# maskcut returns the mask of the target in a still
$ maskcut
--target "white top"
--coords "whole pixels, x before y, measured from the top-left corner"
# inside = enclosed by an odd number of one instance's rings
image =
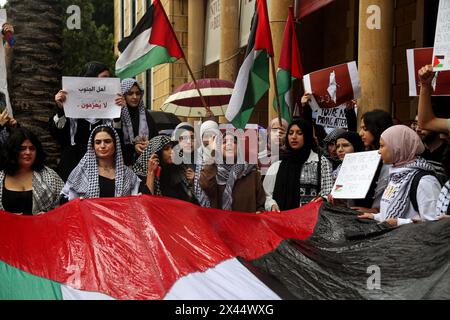
[[[419,212],[415,211],[410,200],[407,210],[406,215],[402,215],[407,218],[398,218],[397,224],[400,225],[411,223],[415,220],[430,221],[437,220],[436,206],[441,188],[440,184],[436,177],[429,175],[423,176],[419,182],[417,190],[417,201]],[[383,194],[380,205],[380,213],[374,215],[374,219],[381,222],[386,220],[386,211],[391,201],[392,196],[400,185],[389,181],[388,186]],[[390,175],[397,173],[415,169],[409,168],[396,168],[392,167],[390,170]]]

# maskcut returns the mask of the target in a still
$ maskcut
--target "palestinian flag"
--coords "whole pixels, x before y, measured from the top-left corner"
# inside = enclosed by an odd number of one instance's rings
[[[170,23],[162,5],[159,0],[154,0],[152,5],[138,23],[130,35],[119,42],[118,48],[121,54],[116,63],[116,75],[122,79],[132,77],[159,64],[174,62],[184,56],[183,52]]]
[[[269,57],[274,55],[270,26],[268,16],[266,0],[257,0],[255,14],[252,21],[252,28],[247,47],[246,57],[240,69],[228,107],[225,116],[236,128],[244,129],[249,120],[256,105],[268,90],[270,86],[269,77]]]
[[[293,17],[293,8],[289,6],[289,11],[288,18],[284,32],[282,48],[280,55],[279,67],[277,73],[277,83],[280,105],[281,116],[290,123],[292,120],[293,100],[293,95],[292,90],[294,81],[303,77],[303,69],[301,63],[300,53]],[[274,108],[277,109],[277,102],[274,98]]]
[[[21,216],[0,211],[0,299],[210,299],[281,299],[279,295],[250,271],[237,257],[252,260],[272,251],[283,239],[290,238],[304,239],[311,235],[316,224],[319,205],[315,204],[287,215],[277,213],[253,214],[206,209],[179,200],[147,196],[104,199],[74,200],[55,210],[40,216]]]
[[[202,208],[178,200],[151,196],[103,199],[75,200],[51,212],[38,216],[19,216],[0,211],[0,299],[207,299],[211,300],[315,299],[450,299],[450,293],[450,219],[395,227],[369,220],[358,219],[354,211],[325,204],[312,203],[299,209],[278,213],[251,214]]]
[[[444,61],[445,57],[446,56],[440,55],[436,55],[435,57],[434,55],[433,66],[435,68],[442,68],[443,66]]]

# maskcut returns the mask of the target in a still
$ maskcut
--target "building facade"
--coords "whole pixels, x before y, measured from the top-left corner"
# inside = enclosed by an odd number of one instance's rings
[[[408,79],[406,49],[433,46],[438,4],[439,0],[335,0],[328,5],[300,20],[297,26],[303,65],[305,73],[351,61],[357,61],[362,90],[362,97],[358,103],[359,113],[377,108],[386,110],[401,121],[406,122],[414,118],[417,108],[417,99],[408,97]],[[228,80],[235,81],[241,64],[244,59],[246,44],[249,35],[250,23],[254,10],[255,0],[161,0],[167,14],[196,78],[216,77]],[[173,64],[160,65],[137,77],[146,84],[146,94],[147,104],[157,111],[168,96],[180,85],[190,80],[184,62],[179,61]],[[152,0],[114,0],[115,8],[115,41],[116,45],[124,36],[128,36],[133,28],[151,4]],[[288,7],[297,5],[295,0],[268,0],[268,7],[275,53],[275,60],[278,64]],[[250,122],[266,126],[269,120],[276,116],[272,103],[274,94],[272,88],[268,95],[259,103]],[[439,110],[445,98],[437,98],[435,102]],[[297,94],[302,94],[302,85],[298,82],[296,90]],[[446,111],[440,111],[435,109],[439,115]]]

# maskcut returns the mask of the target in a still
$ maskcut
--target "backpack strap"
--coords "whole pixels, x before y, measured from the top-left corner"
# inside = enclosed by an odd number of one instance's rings
[[[427,171],[422,170],[418,170],[418,173],[415,174],[413,178],[409,193],[410,200],[415,211],[419,212],[417,200],[417,192],[418,186],[422,177],[430,175],[431,176],[435,176],[434,174]]]

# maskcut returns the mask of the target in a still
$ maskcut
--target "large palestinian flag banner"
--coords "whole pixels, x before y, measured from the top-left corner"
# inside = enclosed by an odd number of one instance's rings
[[[20,216],[0,211],[0,299],[208,299],[213,300],[244,299],[249,300],[304,299],[450,299],[450,220],[407,225],[395,228],[372,221],[357,219],[355,211],[314,203],[295,210],[278,213],[253,214],[207,209],[176,200],[153,196],[137,196],[133,197],[74,200],[55,210],[39,216]]]

